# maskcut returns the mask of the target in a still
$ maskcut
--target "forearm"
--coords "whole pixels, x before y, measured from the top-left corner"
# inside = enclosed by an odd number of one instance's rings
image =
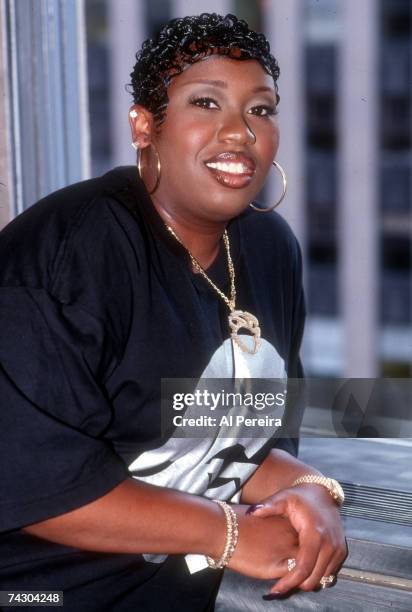
[[[128,479],[103,496],[86,505],[59,516],[25,527],[27,533],[62,544],[86,550],[117,553],[162,553],[166,554],[199,553],[219,557],[223,549],[225,540],[225,518],[218,505],[204,498]]]
[[[242,489],[241,503],[246,504],[253,504],[273,494],[282,489],[289,487],[293,481],[304,474],[321,474],[318,470],[302,462],[285,451],[278,449],[273,449],[247,482]]]

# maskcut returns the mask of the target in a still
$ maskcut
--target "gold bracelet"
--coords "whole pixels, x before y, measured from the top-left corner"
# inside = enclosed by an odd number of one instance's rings
[[[229,504],[220,500],[212,500],[221,507],[225,514],[226,522],[226,540],[223,552],[220,558],[216,560],[206,555],[206,559],[209,567],[213,569],[223,569],[229,562],[234,553],[238,539],[238,523],[236,514]]]
[[[335,502],[340,507],[343,503],[345,498],[343,490],[339,482],[334,479],[323,476],[311,474],[307,474],[298,478],[293,482],[291,486],[296,486],[300,484],[317,484],[325,487],[329,492]]]

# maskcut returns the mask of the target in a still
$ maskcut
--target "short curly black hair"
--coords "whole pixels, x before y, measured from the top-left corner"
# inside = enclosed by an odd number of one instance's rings
[[[279,75],[279,65],[270,51],[270,46],[264,34],[251,30],[246,22],[231,14],[223,15],[204,13],[199,15],[173,19],[163,26],[154,38],[146,40],[136,55],[136,61],[131,76],[130,92],[133,96],[134,102],[143,106],[153,113],[156,123],[160,124],[164,119],[168,102],[167,89],[171,79],[182,72],[184,67],[208,56],[214,54],[224,55],[237,60],[255,59],[273,79],[278,100],[279,100],[277,82]]]

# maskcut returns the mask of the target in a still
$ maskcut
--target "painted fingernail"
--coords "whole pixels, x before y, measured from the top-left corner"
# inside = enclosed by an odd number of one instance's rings
[[[246,512],[246,515],[248,515],[254,512],[259,509],[264,507],[264,504],[254,504],[249,507]]]
[[[270,601],[275,599],[282,595],[282,594],[283,593],[275,591],[277,592],[272,592],[268,594],[262,596],[262,598],[266,601]]]

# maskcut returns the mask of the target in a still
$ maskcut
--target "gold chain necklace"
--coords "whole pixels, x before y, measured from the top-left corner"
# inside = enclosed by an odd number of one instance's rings
[[[230,312],[228,317],[229,327],[231,331],[230,336],[244,352],[251,354],[255,354],[260,346],[260,341],[261,332],[258,319],[253,315],[245,311],[236,310],[236,299],[235,272],[230,250],[230,244],[228,235],[226,230],[224,231],[223,240],[226,252],[230,282],[230,297],[226,296],[209,277],[203,268],[190,251],[183,243],[171,227],[167,225],[167,229],[172,236],[180,243],[187,252],[190,258],[193,267],[208,283],[226,304]],[[249,348],[242,339],[238,335],[238,331],[243,328],[250,332],[253,340],[253,347]]]

